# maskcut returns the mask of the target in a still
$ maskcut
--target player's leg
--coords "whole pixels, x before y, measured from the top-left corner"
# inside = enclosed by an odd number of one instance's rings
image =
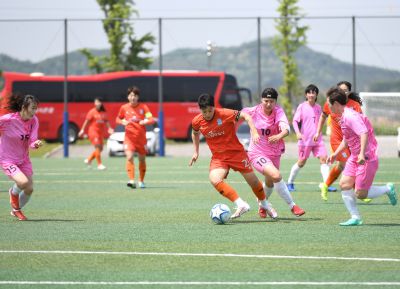
[[[252,172],[246,173],[241,172],[242,175],[246,181],[252,189],[253,193],[256,195],[259,206],[259,208],[258,212],[261,218],[266,218],[267,214],[268,204],[266,199],[266,195],[264,191],[262,183],[259,180],[253,171]]]
[[[20,220],[23,221],[27,219],[21,210],[22,207],[28,202],[33,191],[33,184],[31,176],[27,176],[21,171],[20,171],[10,177],[14,182],[13,186],[9,189],[10,199],[10,203],[12,208],[11,215],[14,216]]]
[[[95,145],[95,157],[98,165],[98,169],[101,170],[105,170],[106,168],[102,163],[101,155],[103,148],[103,144],[101,143],[99,143]]]
[[[298,149],[298,161],[292,166],[289,177],[287,182],[288,190],[291,192],[295,191],[295,187],[294,182],[301,168],[305,165],[308,158],[310,154],[312,147],[308,146],[299,146]]]
[[[324,143],[321,141],[318,145],[314,146],[312,151],[313,155],[319,159],[320,163],[320,171],[322,176],[323,182],[324,183],[325,183],[329,175],[329,170],[330,170],[329,166],[326,162],[327,158],[327,152]]]
[[[136,188],[135,179],[135,174],[134,155],[134,151],[129,149],[127,149],[125,150],[126,158],[126,171],[128,176],[129,182],[128,180],[127,186],[131,188]]]
[[[146,164],[146,156],[145,151],[144,151],[139,152],[138,150],[139,168],[139,188],[145,188],[144,180],[146,172],[147,167]]]
[[[362,223],[361,217],[357,207],[356,196],[355,192],[353,188],[355,183],[355,175],[349,176],[344,174],[341,179],[340,182],[340,186],[341,190],[342,198],[347,209],[350,215],[350,219],[344,222],[339,223],[342,226],[354,226],[361,225]]]

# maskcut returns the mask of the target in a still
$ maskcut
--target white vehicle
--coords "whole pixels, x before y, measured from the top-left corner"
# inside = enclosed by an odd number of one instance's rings
[[[125,156],[123,141],[125,136],[125,126],[119,125],[115,127],[114,133],[110,135],[107,141],[107,152],[109,156]],[[147,153],[149,155],[155,155],[159,150],[159,133],[160,129],[158,127],[156,123],[152,125],[146,125]]]
[[[245,122],[243,122],[238,128],[236,134],[240,142],[241,142],[247,152],[250,143],[250,139],[251,137],[250,133],[250,129],[247,123]]]

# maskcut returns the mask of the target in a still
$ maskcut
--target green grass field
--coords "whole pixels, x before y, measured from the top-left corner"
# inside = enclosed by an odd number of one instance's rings
[[[259,288],[363,288],[368,285],[378,288],[398,288],[400,284],[400,209],[390,205],[386,196],[376,199],[370,204],[358,203],[365,224],[361,227],[341,228],[338,223],[349,218],[339,193],[332,193],[328,202],[320,201],[318,189],[320,175],[318,162],[312,158],[297,178],[297,192],[293,193],[295,201],[308,212],[300,219],[292,215],[283,200],[274,192],[271,201],[281,217],[277,221],[259,219],[255,198],[239,174],[231,172],[227,180],[252,207],[251,211],[228,225],[214,225],[209,218],[209,210],[217,202],[233,205],[218,194],[208,182],[208,159],[200,159],[193,169],[187,166],[188,158],[148,158],[147,189],[133,190],[126,187],[126,177],[123,158],[105,159],[108,171],[87,170],[80,159],[59,160],[53,159],[33,159],[35,171],[35,193],[24,211],[30,221],[20,222],[9,215],[8,189],[11,184],[3,174],[0,178],[0,288]],[[392,181],[399,187],[399,159],[382,159],[375,181],[380,184]],[[294,160],[283,160],[282,172],[285,179]]]

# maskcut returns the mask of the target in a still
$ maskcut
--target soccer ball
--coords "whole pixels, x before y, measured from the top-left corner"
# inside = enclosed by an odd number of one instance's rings
[[[216,204],[211,208],[210,213],[210,217],[213,222],[217,224],[224,224],[228,222],[230,218],[231,214],[230,210],[228,206],[224,204]]]

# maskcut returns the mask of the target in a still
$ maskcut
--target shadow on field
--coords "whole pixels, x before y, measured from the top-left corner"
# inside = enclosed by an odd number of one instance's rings
[[[25,221],[28,222],[82,222],[86,220],[82,220],[66,219],[52,219],[46,218],[48,219],[29,219]]]
[[[385,227],[395,227],[400,226],[400,224],[398,223],[383,223],[381,224],[363,224],[363,226],[370,226]]]
[[[252,223],[280,223],[301,222],[320,221],[324,219],[318,218],[298,218],[294,217],[292,218],[278,218],[274,220],[269,218],[270,219],[266,219],[262,220],[263,219],[255,220],[236,220],[231,222],[231,224],[239,223],[243,224]]]

